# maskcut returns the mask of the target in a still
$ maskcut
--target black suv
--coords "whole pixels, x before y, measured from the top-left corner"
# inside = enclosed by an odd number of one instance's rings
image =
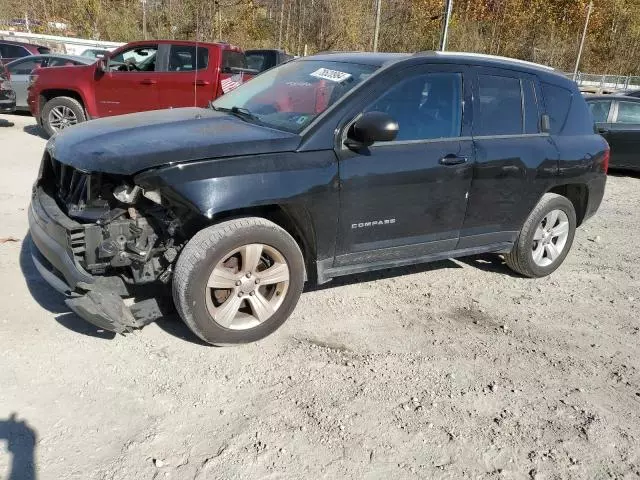
[[[342,275],[486,252],[502,253],[508,266],[526,277],[544,277],[559,267],[571,248],[576,227],[596,212],[603,197],[609,154],[608,144],[595,132],[592,116],[576,85],[551,69],[521,61],[468,54],[431,53],[411,54],[325,53],[292,61],[270,70],[213,102],[210,109],[173,109],[108,118],[74,126],[48,141],[28,214],[36,266],[49,283],[68,296],[67,305],[85,319],[105,329],[124,332],[152,320],[157,312],[152,297],[128,308],[122,297],[143,298],[151,285],[154,298],[163,298],[162,287],[171,288],[175,306],[183,320],[200,338],[215,345],[256,341],[277,329],[293,311],[306,281],[323,283]]]

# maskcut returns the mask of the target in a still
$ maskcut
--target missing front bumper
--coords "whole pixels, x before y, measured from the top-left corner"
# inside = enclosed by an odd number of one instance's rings
[[[46,195],[36,191],[29,210],[29,221],[31,240],[31,251],[34,264],[44,280],[56,290],[68,297],[65,301],[68,307],[80,317],[99,328],[123,334],[157,320],[165,310],[160,308],[153,297],[134,304],[130,307],[126,305],[122,297],[131,296],[128,288],[119,277],[92,276],[76,263],[66,244],[68,226],[73,226],[73,222],[63,215]]]

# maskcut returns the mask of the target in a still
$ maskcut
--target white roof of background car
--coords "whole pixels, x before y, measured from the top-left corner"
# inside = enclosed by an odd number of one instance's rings
[[[442,51],[438,51],[434,52],[438,55],[447,56],[458,56],[474,58],[481,58],[492,59],[519,64],[528,65],[534,67],[542,68],[547,70],[554,71],[555,69],[546,65],[540,64],[533,62],[507,57],[485,54],[480,53],[464,52]]]

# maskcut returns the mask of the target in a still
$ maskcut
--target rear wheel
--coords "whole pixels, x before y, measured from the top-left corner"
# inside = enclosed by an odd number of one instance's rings
[[[42,110],[41,117],[42,126],[48,135],[51,136],[57,132],[61,131],[76,124],[86,121],[86,117],[83,106],[76,99],[69,97],[54,97],[45,104]]]
[[[576,216],[573,204],[566,197],[548,192],[542,198],[527,219],[511,252],[505,256],[505,262],[514,271],[528,277],[540,277],[548,275],[557,269],[565,259],[572,245],[576,227]]]
[[[220,345],[252,342],[265,337],[277,329],[289,316],[297,303],[304,284],[304,261],[297,243],[286,231],[270,221],[260,218],[244,218],[220,223],[202,230],[191,239],[182,252],[176,266],[173,284],[173,297],[179,314],[193,332],[208,343]]]

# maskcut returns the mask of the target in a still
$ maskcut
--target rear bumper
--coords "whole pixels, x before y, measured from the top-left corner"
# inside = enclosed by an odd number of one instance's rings
[[[588,189],[588,197],[587,206],[583,221],[585,221],[592,217],[597,211],[601,205],[604,194],[606,184],[607,176],[604,174],[590,180],[587,185]]]
[[[69,308],[82,318],[100,328],[119,333],[123,333],[143,326],[150,321],[149,317],[145,320],[137,320],[121,298],[129,293],[119,277],[94,277],[84,270],[75,257],[69,245],[69,235],[82,226],[65,215],[50,196],[36,186],[28,212],[30,233],[32,240],[32,258],[37,269],[45,281],[56,290],[68,297],[65,302]]]

